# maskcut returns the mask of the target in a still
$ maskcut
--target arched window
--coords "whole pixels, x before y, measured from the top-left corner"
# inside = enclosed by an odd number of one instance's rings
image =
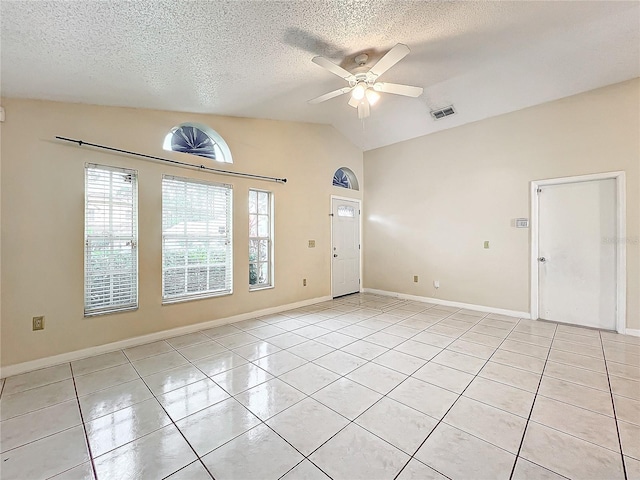
[[[196,123],[183,123],[175,127],[166,135],[163,146],[165,150],[192,154],[225,163],[233,163],[230,150],[223,138],[216,132],[208,126]]]
[[[357,179],[354,173],[348,167],[342,167],[337,169],[333,177],[333,185],[338,187],[350,189],[359,190]]]

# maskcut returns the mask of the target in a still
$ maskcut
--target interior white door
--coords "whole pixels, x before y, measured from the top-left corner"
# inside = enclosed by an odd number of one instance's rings
[[[539,255],[538,259],[539,287],[539,318],[590,327],[615,330],[616,324],[616,184],[614,179],[591,181],[544,186],[538,191],[539,213]]]
[[[360,291],[360,211],[358,202],[333,198],[332,205],[332,296],[336,297]]]

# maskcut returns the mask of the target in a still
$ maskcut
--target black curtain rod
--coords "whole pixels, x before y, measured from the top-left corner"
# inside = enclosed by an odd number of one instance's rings
[[[205,171],[226,175],[243,177],[276,182],[279,183],[286,183],[287,179],[243,173],[211,168],[203,165],[196,165],[155,156],[115,148],[74,139],[59,136],[55,136],[56,139],[73,143],[77,143],[79,147],[85,145],[106,150],[140,157],[153,160],[166,162],[188,168],[192,168]]]

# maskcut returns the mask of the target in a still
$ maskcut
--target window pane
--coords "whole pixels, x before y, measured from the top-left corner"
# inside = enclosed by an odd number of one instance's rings
[[[203,157],[220,162],[233,163],[230,150],[223,138],[216,132],[206,125],[194,123],[184,123],[174,127],[165,137],[163,147],[166,150],[186,153]]]
[[[163,259],[164,266],[168,268],[182,266],[186,265],[187,259],[187,241],[180,239],[167,239],[164,243]]]
[[[273,227],[272,222],[273,208],[272,193],[255,190],[249,190],[249,209],[250,213],[248,217],[249,223],[249,285],[257,287],[271,286],[273,284],[272,271],[272,231]]]
[[[258,192],[258,213],[265,214],[269,213],[268,212],[268,204],[269,194],[266,192]]]
[[[257,213],[257,194],[258,192],[250,190],[249,195],[249,212],[252,213]]]
[[[232,280],[231,192],[230,186],[166,176],[163,179],[163,300],[173,300],[231,292]]]
[[[258,236],[261,237],[268,237],[269,235],[269,231],[270,227],[269,222],[269,217],[266,215],[259,215],[258,218]]]
[[[257,240],[250,240],[249,243],[249,260],[250,262],[254,262],[258,260],[258,245],[259,241]]]
[[[209,267],[209,284],[214,290],[223,289],[225,286],[227,275],[227,266],[223,264]]]
[[[249,215],[249,235],[250,237],[254,237],[258,236],[258,219],[257,215],[253,214]]]
[[[350,206],[340,205],[337,210],[338,216],[343,217],[351,217],[351,218],[355,217],[355,210],[354,208]]]
[[[261,284],[268,284],[269,273],[268,270],[268,264],[266,263],[261,263],[259,266],[259,274],[258,283]]]
[[[87,165],[85,174],[85,315],[110,312],[137,307],[137,176],[135,171],[96,165]]]
[[[261,261],[268,261],[269,257],[269,241],[267,240],[260,240],[259,243],[259,253],[258,260]]]
[[[184,269],[168,269],[163,272],[163,291],[165,296],[173,296],[181,294],[185,291],[185,284],[186,278]]]

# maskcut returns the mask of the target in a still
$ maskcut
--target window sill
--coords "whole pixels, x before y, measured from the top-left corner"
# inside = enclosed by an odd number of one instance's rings
[[[183,297],[168,299],[162,299],[162,305],[168,305],[193,301],[202,300],[233,295],[233,290],[228,292],[216,293],[211,294]]]
[[[249,287],[249,292],[259,291],[273,289],[276,287],[273,285],[266,285],[268,286]]]
[[[87,318],[99,316],[112,314],[125,313],[134,311],[138,310],[139,306],[134,306],[136,307],[131,307],[115,309],[104,310],[92,312],[84,312],[84,317]]]

